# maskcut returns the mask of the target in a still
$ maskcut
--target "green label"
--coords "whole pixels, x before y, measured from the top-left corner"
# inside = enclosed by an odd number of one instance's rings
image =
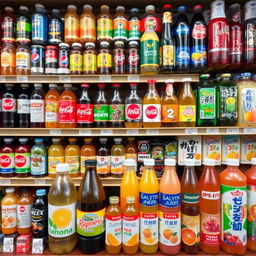
[[[141,42],[141,47],[140,56],[141,66],[148,65],[152,65],[159,66],[159,42],[155,40],[145,40]]]
[[[124,122],[125,118],[124,107],[124,105],[120,104],[111,104],[113,105],[109,105],[109,121],[120,122]]]
[[[99,122],[109,121],[109,106],[107,105],[95,104],[94,107],[94,121],[101,121]]]
[[[201,88],[199,91],[199,100],[200,104],[199,109],[200,118],[203,119],[214,119],[216,116],[216,92],[215,88]]]
[[[236,119],[238,115],[237,96],[238,95],[237,88],[236,86],[230,86],[228,87],[224,86],[220,86],[220,117],[222,118],[233,119],[235,118]]]
[[[190,204],[194,203],[198,203],[199,201],[199,194],[197,193],[182,193],[182,201],[185,203],[192,203]]]
[[[29,153],[15,153],[15,172],[18,173],[29,173],[30,171],[30,166],[31,166],[30,162],[30,158],[31,154]]]

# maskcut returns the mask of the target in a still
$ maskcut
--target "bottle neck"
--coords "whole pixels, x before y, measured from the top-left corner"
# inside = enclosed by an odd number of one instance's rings
[[[133,87],[135,86],[131,87],[131,96],[136,96],[137,98],[137,87]]]
[[[224,1],[221,5],[220,1],[215,2],[217,3],[212,4],[211,13],[211,19],[222,18],[226,18],[226,15],[224,9]]]
[[[167,96],[173,96],[174,92],[173,85],[172,83],[168,83],[166,86],[166,92]]]
[[[149,83],[148,86],[148,91],[150,94],[155,93],[156,93],[156,88],[154,83]]]
[[[185,95],[189,95],[191,92],[191,87],[190,82],[185,82],[184,85],[184,93]]]
[[[135,172],[135,167],[133,166],[127,166],[126,169],[126,173],[127,171],[130,172]]]

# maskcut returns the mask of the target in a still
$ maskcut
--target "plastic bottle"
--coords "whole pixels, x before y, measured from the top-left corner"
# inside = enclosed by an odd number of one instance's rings
[[[141,30],[140,26],[139,9],[137,8],[134,8],[130,9],[130,15],[128,23],[128,40],[131,41],[135,41],[139,42],[140,40],[140,30]]]
[[[22,43],[21,43],[17,46],[16,53],[16,75],[30,75],[31,63],[31,50],[28,44]]]
[[[220,247],[220,233],[221,229],[220,222],[220,214],[221,210],[220,197],[220,185],[219,176],[215,169],[215,159],[204,159],[204,169],[199,181],[200,199],[201,229],[201,233],[200,246],[201,250],[207,254],[218,254]]]
[[[2,117],[3,127],[6,128],[14,128],[16,125],[16,113],[17,105],[16,98],[16,94],[14,90],[14,85],[12,84],[6,84],[5,87],[5,89],[3,93],[1,105],[2,113]]]
[[[162,252],[168,255],[177,254],[179,253],[181,240],[180,241],[181,233],[181,187],[180,182],[175,169],[176,163],[175,159],[165,159],[164,163],[165,167],[164,169],[164,173],[161,179],[159,188],[160,192],[159,197],[159,231],[159,247]]]
[[[77,193],[76,188],[68,174],[69,167],[68,164],[57,164],[57,176],[52,185],[49,192],[48,197],[48,243],[50,251],[55,254],[61,254],[70,253],[74,248],[77,242],[76,225],[76,213]]]
[[[93,138],[84,138],[84,145],[82,146],[80,154],[81,154],[80,159],[80,170],[82,175],[84,175],[86,167],[85,164],[85,160],[96,160],[96,150],[93,144],[92,143]]]
[[[74,43],[79,42],[80,38],[80,31],[79,16],[77,13],[77,7],[74,5],[68,5],[67,9],[67,13],[65,14],[64,21],[64,42],[69,44],[71,47],[72,43]]]
[[[105,177],[109,177],[111,173],[111,163],[110,150],[108,144],[108,139],[106,138],[100,138],[99,141],[100,145],[98,146],[96,154],[97,164],[97,172],[99,176],[105,178]]]
[[[15,38],[16,20],[16,16],[14,16],[14,10],[12,7],[6,6],[5,6],[4,10],[4,14],[2,17],[2,25],[1,23],[2,31],[2,37],[1,39],[2,43],[8,43],[15,44]]]
[[[125,7],[120,5],[116,7],[116,13],[114,17],[113,18],[113,39],[116,43],[116,41],[121,41],[126,42],[128,38],[128,21],[127,17],[125,13]]]
[[[4,138],[3,141],[4,141],[4,145],[0,148],[0,173],[2,177],[12,177],[16,175],[15,170],[15,159],[14,161],[15,155],[15,150],[13,146],[13,139],[11,138]]]
[[[96,160],[86,160],[85,164],[86,166],[86,171],[78,192],[77,213],[77,225],[78,241],[77,246],[80,251],[85,254],[93,254],[104,249],[105,247],[105,213],[106,209],[105,196],[105,192],[101,182],[97,174],[96,169]],[[93,216],[93,221],[91,220],[91,216]]]
[[[18,127],[22,128],[26,128],[30,127],[30,94],[29,85],[27,84],[21,84],[21,87],[19,93],[17,97],[17,119]]]
[[[114,143],[111,149],[111,176],[113,177],[117,177],[119,178],[123,176],[125,169],[125,164],[124,166],[125,160],[125,148],[122,144],[122,138],[114,138]]]
[[[1,75],[16,75],[16,48],[13,44],[9,43],[4,43],[1,48],[1,71]]]
[[[227,168],[220,173],[221,195],[221,206],[222,204],[221,213],[221,247],[224,251],[234,255],[235,254],[242,255],[246,253],[247,246],[247,223],[246,219],[247,211],[246,207],[247,203],[247,179],[244,173],[239,170],[239,159],[231,159],[227,158]]]
[[[49,17],[48,32],[48,44],[52,45],[59,46],[59,44],[63,42],[63,38],[64,30],[63,23],[61,19],[61,13],[59,9],[52,9],[52,14],[50,18]]]
[[[70,177],[74,178],[80,176],[80,148],[77,144],[77,138],[68,138],[68,144],[65,148],[65,163],[69,165],[69,173]]]
[[[19,9],[19,13],[17,17],[16,30],[16,41],[18,44],[23,43],[27,43],[25,44],[31,43],[31,24],[29,12],[29,8],[25,6],[20,6]]]

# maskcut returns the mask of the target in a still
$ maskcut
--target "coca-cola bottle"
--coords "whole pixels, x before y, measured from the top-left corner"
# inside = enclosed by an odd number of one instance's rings
[[[139,73],[140,63],[139,55],[138,42],[136,41],[130,41],[129,44],[128,56],[127,61],[127,70],[129,74],[137,74]]]
[[[22,128],[26,128],[30,127],[30,94],[29,85],[27,84],[21,84],[21,88],[17,98],[17,113],[18,127]]]
[[[142,99],[138,96],[137,91],[137,83],[131,83],[130,86],[130,94],[126,97],[125,102],[125,127],[128,128],[141,128],[143,119],[142,116]]]
[[[89,94],[88,90],[90,86],[90,85],[86,83],[81,85],[81,90],[80,95],[77,101],[77,113],[76,117],[77,127],[80,128],[86,128],[93,127],[94,118],[94,114],[92,101]]]
[[[3,127],[8,128],[14,128],[16,124],[16,96],[14,90],[14,85],[12,84],[6,84],[4,94],[3,92],[2,105],[2,113]]]
[[[115,49],[113,51],[113,74],[124,74],[125,72],[125,59],[124,42],[122,41],[116,41],[115,44]]]

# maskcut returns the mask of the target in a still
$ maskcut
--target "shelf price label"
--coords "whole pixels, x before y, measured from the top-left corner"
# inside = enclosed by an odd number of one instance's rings
[[[26,76],[17,76],[16,79],[17,82],[21,83],[28,82],[28,77]]]
[[[3,244],[3,253],[10,253],[14,252],[15,245],[14,244],[14,238],[4,237]]]
[[[147,135],[158,135],[159,134],[159,130],[157,129],[147,129],[146,132]]]
[[[127,79],[129,83],[130,82],[139,82],[140,80],[140,76],[138,75],[128,75]]]
[[[135,135],[139,134],[139,130],[135,129],[130,130],[129,128],[127,131],[128,136],[129,135]]]
[[[101,135],[113,135],[113,130],[109,129],[102,129],[100,132]]]
[[[100,75],[99,77],[99,81],[104,82],[111,82],[111,80],[112,80],[110,75]]]
[[[61,130],[55,129],[51,129],[50,131],[49,129],[49,134],[55,136],[60,136],[61,134]]]
[[[206,130],[206,134],[219,134],[219,128],[207,128]]]
[[[228,128],[226,131],[227,134],[239,134],[239,128]]]
[[[4,179],[0,179],[0,185],[11,185],[11,180],[10,179],[6,179],[2,178]]]
[[[43,254],[44,249],[43,242],[43,238],[33,238],[32,245],[32,254]]]
[[[192,134],[198,134],[198,129],[196,128],[186,128],[185,130],[185,134],[187,134],[192,135],[190,134],[194,135]]]
[[[59,76],[59,80],[60,82],[69,83],[71,82],[71,77],[69,76]]]
[[[35,179],[34,182],[35,185],[45,185],[46,184],[46,180],[42,179]]]
[[[82,129],[84,130],[79,130],[79,135],[86,136],[93,134],[91,133],[93,132],[89,129]]]
[[[256,128],[244,128],[243,131],[244,134],[256,134]]]
[[[6,77],[4,76],[0,76],[0,82],[6,82]]]

